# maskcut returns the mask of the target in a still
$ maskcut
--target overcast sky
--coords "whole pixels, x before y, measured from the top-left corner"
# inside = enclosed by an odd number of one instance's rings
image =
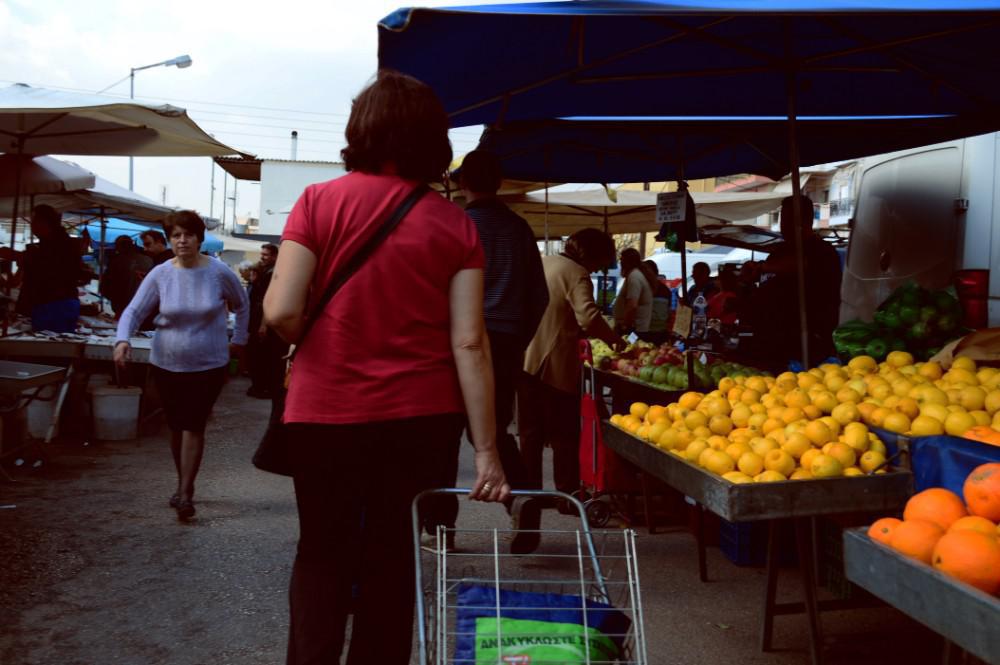
[[[377,21],[407,3],[403,0],[213,0],[154,2],[147,0],[4,0],[0,5],[0,86],[18,82],[37,86],[97,92],[123,79],[105,94],[128,96],[129,69],[187,54],[194,60],[190,68],[158,67],[135,74],[136,99],[184,106],[199,125],[228,145],[265,157],[289,158],[291,129],[299,132],[299,159],[338,160],[351,99],[377,70]],[[210,204],[212,166],[209,158],[139,158],[135,167],[135,191],[158,201],[166,194],[166,203],[220,216],[223,171],[215,168],[214,210]],[[127,158],[75,157],[67,158],[116,183],[127,186]],[[237,189],[237,215],[258,214],[259,187],[242,181]],[[473,149],[480,130],[474,127],[452,132],[456,154]],[[473,0],[430,1],[415,3],[424,6],[487,4]]]

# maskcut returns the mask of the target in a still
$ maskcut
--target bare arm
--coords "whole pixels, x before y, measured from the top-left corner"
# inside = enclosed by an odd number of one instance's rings
[[[303,245],[291,240],[284,240],[263,302],[264,314],[264,322],[276,332],[286,342],[295,343],[301,334],[306,318],[306,308],[310,286],[316,269],[317,257],[312,251]]]
[[[483,278],[481,269],[460,270],[452,279],[450,287],[451,343],[468,420],[471,439],[476,451],[477,479],[470,497],[501,502],[509,492],[496,447],[496,429],[494,407],[494,380],[488,339],[483,318]],[[488,484],[489,492],[483,487]]]

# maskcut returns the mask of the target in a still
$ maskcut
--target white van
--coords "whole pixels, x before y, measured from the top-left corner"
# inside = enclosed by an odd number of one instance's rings
[[[1000,184],[998,180],[1000,155],[1000,133],[994,133],[862,159],[857,166],[856,203],[841,295],[841,322],[859,318],[870,321],[876,307],[898,286],[912,279],[927,289],[940,289],[956,284],[969,327],[1000,326]]]

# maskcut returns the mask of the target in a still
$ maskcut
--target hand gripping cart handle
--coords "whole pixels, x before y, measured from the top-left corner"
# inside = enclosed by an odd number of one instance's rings
[[[469,495],[470,489],[430,489],[416,496],[411,506],[420,665],[498,665],[527,662],[534,664],[615,662],[624,665],[647,665],[634,530],[591,531],[584,506],[574,497],[557,491],[513,490],[512,497],[564,500],[573,507],[580,519],[579,528],[570,530],[544,529],[543,547],[531,555],[510,555],[501,537],[515,532],[510,529],[485,528],[453,529],[439,525],[434,544],[421,545],[420,502],[427,497],[445,495]],[[579,655],[573,658],[516,655],[527,644],[544,651],[547,645],[578,643]],[[461,535],[461,549],[448,548],[448,531]],[[566,624],[566,616],[574,616],[576,621]]]

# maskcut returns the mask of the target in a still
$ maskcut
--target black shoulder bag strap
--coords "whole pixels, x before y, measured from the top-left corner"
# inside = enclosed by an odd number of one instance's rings
[[[289,356],[289,360],[294,357],[295,353],[334,295],[354,274],[366,261],[399,224],[412,208],[430,189],[426,184],[420,184],[412,190],[380,227],[356,252],[341,269],[334,274],[312,312],[303,327],[295,347]]]

